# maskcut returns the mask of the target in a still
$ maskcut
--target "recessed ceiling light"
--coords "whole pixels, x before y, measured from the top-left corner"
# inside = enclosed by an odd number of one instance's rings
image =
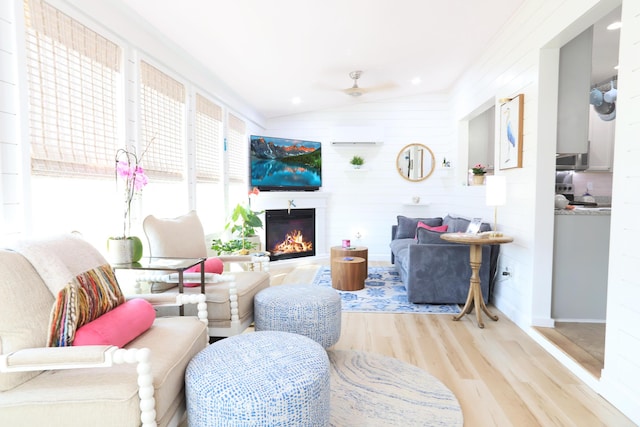
[[[622,22],[618,21],[617,21],[607,26],[607,30],[616,30],[621,28],[622,26]]]
[[[297,105],[301,103],[301,98],[296,96],[291,99],[291,103],[295,105]]]
[[[411,81],[412,84],[415,85],[419,85],[421,82],[421,78],[419,77],[414,77]]]

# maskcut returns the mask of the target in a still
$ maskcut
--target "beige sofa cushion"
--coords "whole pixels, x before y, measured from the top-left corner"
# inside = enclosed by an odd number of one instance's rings
[[[77,426],[138,426],[140,422],[140,410],[138,405],[136,365],[123,364],[107,368],[79,369],[47,371],[3,394],[0,403],[0,418],[2,425],[23,426],[63,425],[68,427]],[[157,419],[160,426],[166,426],[176,407],[184,401],[184,373],[189,362],[198,352],[205,348],[208,342],[207,330],[203,323],[191,317],[157,319],[150,329],[128,344],[126,348],[149,348],[151,352],[151,365],[155,391]]]
[[[46,347],[47,333],[50,311],[55,299],[31,264],[22,256],[14,252],[4,250],[0,250],[0,306],[0,353],[5,354],[27,348]],[[0,391],[9,390],[40,374],[40,370],[33,372],[9,373],[0,374]]]

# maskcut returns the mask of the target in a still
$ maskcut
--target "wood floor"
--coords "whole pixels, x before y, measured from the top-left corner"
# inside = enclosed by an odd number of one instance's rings
[[[555,328],[544,328],[540,327],[536,328],[542,335],[580,365],[594,377],[599,379],[604,365],[605,328],[607,324],[601,323],[588,323],[556,322]]]
[[[455,393],[462,407],[466,427],[509,426],[634,426],[632,422],[560,364],[539,345],[491,305],[490,310],[501,318],[496,323],[485,318],[485,329],[479,329],[475,322],[475,315],[467,316],[455,323],[449,315],[366,313],[343,313],[341,338],[334,348],[373,352],[396,358],[424,369],[439,379]],[[272,285],[292,283],[311,283],[319,265],[296,266],[292,263],[287,266],[273,266],[271,270]],[[371,261],[369,265],[389,265]]]

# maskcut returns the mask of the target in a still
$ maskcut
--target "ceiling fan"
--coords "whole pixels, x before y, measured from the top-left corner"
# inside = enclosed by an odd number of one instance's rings
[[[362,88],[358,86],[358,80],[364,72],[360,70],[356,70],[349,73],[349,77],[353,80],[353,86],[349,88],[343,90],[343,92],[350,96],[355,98],[359,97],[364,94],[379,91],[387,90],[395,88],[395,85],[391,83],[382,84],[375,87]]]
[[[348,95],[353,97],[357,97],[361,96],[364,92],[364,90],[359,87],[358,84],[358,80],[360,77],[363,71],[357,70],[349,73],[350,78],[353,79],[353,86],[350,88],[344,90],[344,92]]]

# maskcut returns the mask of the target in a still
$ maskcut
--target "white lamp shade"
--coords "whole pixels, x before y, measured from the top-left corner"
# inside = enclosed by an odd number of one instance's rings
[[[486,177],[486,206],[501,206],[506,204],[506,177],[502,175],[490,175]]]

